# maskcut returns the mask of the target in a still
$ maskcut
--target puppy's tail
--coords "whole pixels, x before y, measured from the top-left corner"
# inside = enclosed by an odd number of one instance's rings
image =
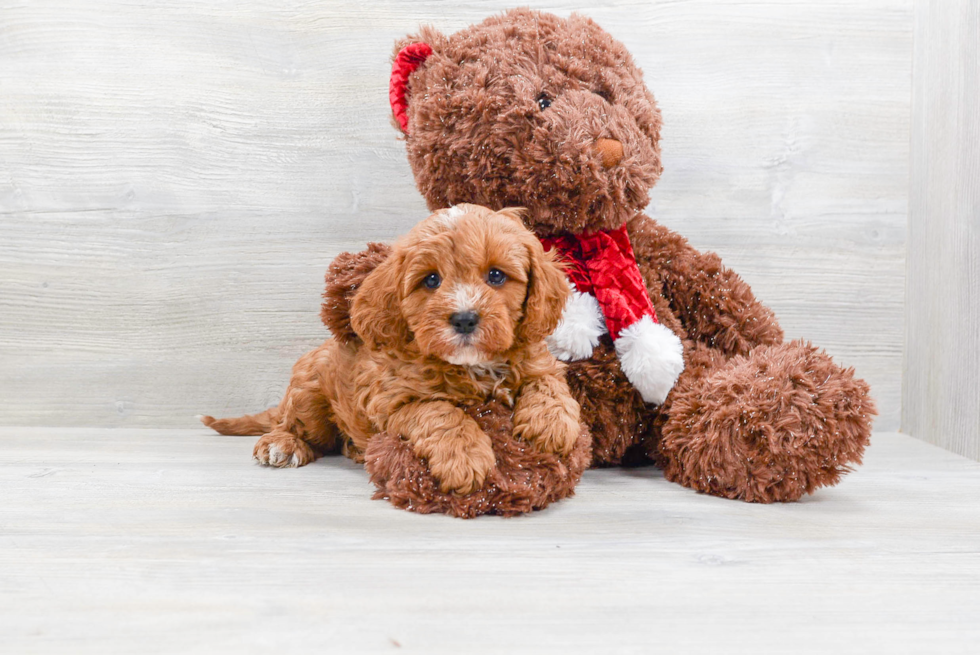
[[[216,419],[211,416],[198,416],[199,420],[206,426],[211,428],[223,435],[260,436],[272,431],[273,427],[278,423],[279,416],[278,407],[273,407],[261,413],[234,418]]]

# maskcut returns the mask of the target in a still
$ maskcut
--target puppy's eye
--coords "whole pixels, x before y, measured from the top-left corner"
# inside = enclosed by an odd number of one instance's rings
[[[487,282],[492,286],[501,286],[506,282],[507,278],[506,274],[497,268],[492,268],[488,271],[487,278]]]
[[[442,279],[438,273],[431,273],[425,277],[423,281],[423,285],[429,289],[434,289],[438,288],[441,284]]]
[[[539,107],[542,111],[546,109],[551,106],[552,100],[546,93],[542,92],[537,99],[537,103]]]

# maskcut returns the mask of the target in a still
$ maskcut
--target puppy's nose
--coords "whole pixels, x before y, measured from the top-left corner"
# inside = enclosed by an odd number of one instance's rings
[[[466,311],[453,313],[449,320],[455,331],[460,334],[469,334],[474,332],[479,322],[479,318],[478,314],[472,311]]]
[[[600,138],[595,142],[595,147],[599,154],[604,168],[611,168],[620,162],[623,158],[624,152],[622,143],[620,141],[613,139]]]

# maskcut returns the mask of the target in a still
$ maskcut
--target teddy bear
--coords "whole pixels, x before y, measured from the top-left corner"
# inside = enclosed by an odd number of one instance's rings
[[[794,501],[822,486],[835,484],[862,459],[876,412],[868,384],[807,341],[786,341],[774,314],[755,298],[749,286],[713,253],[697,251],[681,236],[642,213],[662,170],[660,147],[661,113],[629,51],[589,18],[574,14],[567,18],[527,9],[514,9],[447,36],[428,26],[395,44],[389,92],[393,123],[402,135],[417,186],[432,211],[466,202],[495,208],[523,206],[525,224],[565,261],[572,293],[558,328],[547,341],[554,354],[568,363],[567,379],[592,435],[592,466],[649,463],[660,465],[666,479],[704,493],[752,502]]]

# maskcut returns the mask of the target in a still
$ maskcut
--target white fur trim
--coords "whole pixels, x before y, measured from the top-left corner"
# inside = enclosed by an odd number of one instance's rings
[[[615,346],[623,372],[640,394],[645,402],[659,404],[663,402],[684,368],[683,355],[683,347],[679,338],[664,326],[654,322],[650,316],[644,316],[640,320],[622,331],[615,342]]]
[[[590,357],[601,336],[608,331],[597,299],[591,294],[584,294],[573,289],[571,294],[563,310],[562,318],[554,332],[546,338],[546,344],[554,356],[563,361],[576,361]]]

